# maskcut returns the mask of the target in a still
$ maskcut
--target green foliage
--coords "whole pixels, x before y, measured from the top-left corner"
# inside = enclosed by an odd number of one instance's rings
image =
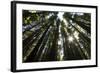
[[[25,28],[22,29],[26,31],[24,32],[23,33],[23,62],[32,62],[49,61],[54,61],[71,60],[77,60],[90,59],[91,57],[91,46],[90,48],[91,42],[91,31],[90,33],[91,27],[91,15],[90,13],[86,13],[68,12],[64,12],[64,14],[62,14],[63,18],[62,21],[58,15],[60,12],[47,11],[43,11],[27,10],[23,10],[23,27],[25,27]],[[26,27],[25,26],[27,25],[30,25]]]

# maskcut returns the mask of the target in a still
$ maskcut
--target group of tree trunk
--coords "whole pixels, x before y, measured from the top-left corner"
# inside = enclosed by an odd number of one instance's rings
[[[61,12],[45,11],[39,11],[23,10],[23,26],[22,30],[23,36],[22,42],[23,40],[23,62],[37,62],[54,61],[59,61],[76,60],[84,60],[91,59],[91,15],[90,13],[86,13],[68,12],[64,12],[63,16],[63,20],[62,21],[58,15]]]

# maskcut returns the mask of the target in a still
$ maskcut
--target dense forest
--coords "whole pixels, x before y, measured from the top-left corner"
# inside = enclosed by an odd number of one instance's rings
[[[22,37],[23,45],[23,58],[22,58],[24,63],[29,62],[37,62],[54,61],[59,61],[76,60],[84,60],[91,59],[91,15],[90,13],[72,12],[63,12],[47,11],[43,11],[27,10],[23,10],[22,13],[23,18],[22,20],[23,22],[22,27],[23,39]]]

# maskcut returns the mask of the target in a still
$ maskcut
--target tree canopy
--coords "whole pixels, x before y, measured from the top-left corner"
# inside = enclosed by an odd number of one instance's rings
[[[47,11],[43,11],[27,10],[23,10],[23,25],[22,23],[23,28],[22,29],[23,37],[22,42],[23,40],[23,62],[33,62],[56,61],[74,60],[82,60],[91,59],[91,15],[90,13],[72,12],[63,12]]]

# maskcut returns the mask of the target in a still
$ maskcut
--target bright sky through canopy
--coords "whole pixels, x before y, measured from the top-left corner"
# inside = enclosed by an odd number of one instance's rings
[[[75,39],[71,36],[68,37],[69,42],[73,42],[73,39]]]
[[[58,14],[58,18],[62,21],[63,20],[63,16],[64,12],[59,12]]]

